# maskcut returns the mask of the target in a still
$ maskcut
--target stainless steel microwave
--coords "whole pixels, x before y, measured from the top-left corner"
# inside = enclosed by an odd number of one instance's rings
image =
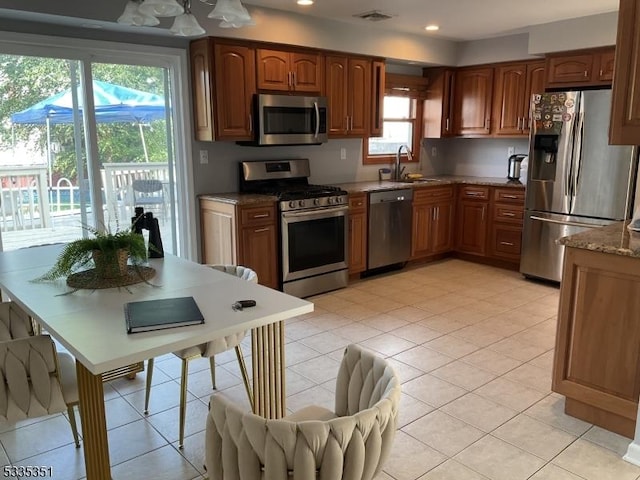
[[[327,97],[317,97],[286,95],[257,94],[255,98],[255,123],[256,133],[255,144],[260,145],[317,145],[327,141]]]

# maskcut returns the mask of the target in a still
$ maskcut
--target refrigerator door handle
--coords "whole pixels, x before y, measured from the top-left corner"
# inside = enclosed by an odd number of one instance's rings
[[[568,221],[563,221],[546,218],[531,215],[533,216],[529,217],[533,220],[562,225],[589,228],[602,228],[604,225],[593,224],[589,223],[578,222]]]

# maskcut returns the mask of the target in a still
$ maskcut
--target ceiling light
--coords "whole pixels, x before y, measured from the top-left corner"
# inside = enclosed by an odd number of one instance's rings
[[[183,13],[183,6],[179,4],[176,0],[145,0],[143,4],[140,5],[139,10],[144,13],[150,15],[157,17],[171,17],[179,15]]]
[[[297,0],[297,4],[302,6],[306,6],[313,5],[314,1],[315,0]]]
[[[430,31],[435,31],[439,30],[439,26],[437,25],[427,25],[425,28],[425,30]]]
[[[117,22],[125,25],[140,26],[155,26],[159,24],[158,16],[171,16],[176,17],[170,31],[173,35],[191,37],[205,34],[206,32],[199,24],[195,16],[191,13],[190,4],[190,0],[180,0],[181,4],[178,4],[176,0],[129,0],[126,5],[123,13],[117,20]],[[178,11],[173,7],[178,6]]]
[[[197,20],[190,10],[190,1],[185,1],[183,7],[183,13],[175,18],[174,22],[170,30],[173,35],[189,37],[202,35],[206,33],[206,32],[199,24]]]
[[[221,23],[218,25],[222,28],[239,28],[245,26],[251,26],[255,24],[248,11],[242,4],[240,0],[218,0],[212,12],[208,16],[209,18],[220,19]]]

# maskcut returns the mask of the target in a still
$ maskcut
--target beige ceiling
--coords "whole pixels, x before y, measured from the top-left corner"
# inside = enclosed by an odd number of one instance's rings
[[[296,0],[242,0],[251,11],[251,5],[291,11],[298,13],[346,22],[369,25],[370,27],[457,40],[474,40],[522,32],[529,26],[586,16],[610,12],[618,10],[618,0],[394,0],[316,0],[314,5],[306,7],[297,6]],[[392,19],[374,22],[352,17],[354,15],[374,10],[393,16]],[[434,34],[425,32],[423,26],[433,22],[440,26],[440,31]],[[207,0],[214,4],[215,0]],[[199,0],[192,0],[193,4]]]

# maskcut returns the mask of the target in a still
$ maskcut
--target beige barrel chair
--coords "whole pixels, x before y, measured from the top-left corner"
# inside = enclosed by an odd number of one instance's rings
[[[197,358],[209,358],[212,383],[213,388],[216,389],[215,370],[215,355],[222,353],[233,348],[236,354],[244,384],[252,409],[253,407],[253,397],[246,366],[241,348],[241,343],[248,331],[242,331],[202,344],[172,353],[182,359],[181,380],[180,407],[179,448],[183,447],[186,412],[187,385],[188,379],[188,361]],[[258,283],[257,274],[251,269],[243,266],[223,265],[207,265],[212,268],[238,277],[249,282]],[[148,409],[154,363],[154,359],[149,359],[147,365],[147,371],[144,413],[148,414]]]
[[[248,412],[244,412],[221,395],[212,395],[206,424],[205,453],[207,471],[211,480],[280,480],[290,478],[297,480],[321,479],[326,480],[370,480],[378,474],[390,452],[397,425],[398,408],[400,397],[400,383],[394,371],[387,361],[353,344],[347,347],[337,376],[334,412],[319,406],[307,407],[282,419],[269,420]]]
[[[66,353],[57,353],[54,343],[49,335],[37,335],[24,338],[0,342],[0,419],[9,422],[49,415],[67,410],[76,447],[80,447],[74,410],[79,400],[74,359]]]

